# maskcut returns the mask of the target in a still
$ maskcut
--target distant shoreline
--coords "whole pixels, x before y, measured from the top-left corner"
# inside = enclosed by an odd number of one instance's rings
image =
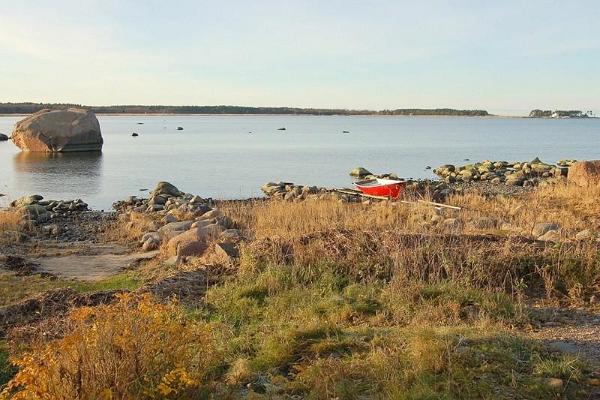
[[[45,109],[56,110],[71,108],[86,108],[97,114],[108,114],[115,115],[134,114],[145,115],[149,114],[158,115],[164,114],[169,115],[185,114],[198,115],[405,115],[409,116],[418,115],[486,116],[490,115],[486,110],[472,109],[432,108],[401,108],[376,110],[362,109],[326,108],[280,107],[255,107],[231,105],[198,105],[184,106],[162,105],[122,105],[100,106],[65,103],[39,103],[23,102],[21,103],[0,103],[0,114],[31,114]]]
[[[399,114],[395,115],[385,114],[298,114],[258,113],[254,114],[244,113],[94,113],[99,116],[183,116],[278,116],[301,117],[337,117],[341,116],[346,117],[427,117],[454,117],[477,118],[529,118],[522,116],[515,116],[495,115],[491,114],[485,115],[476,115],[472,116],[466,115],[454,115],[450,114],[444,115],[429,114],[415,115],[409,115]],[[16,116],[24,117],[34,114],[32,113],[0,113],[0,117],[7,117]]]

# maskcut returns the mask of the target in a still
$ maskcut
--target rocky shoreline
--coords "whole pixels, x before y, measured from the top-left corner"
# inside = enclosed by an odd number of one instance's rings
[[[225,256],[232,257],[238,252],[230,245],[238,243],[242,235],[233,222],[218,209],[218,201],[183,192],[169,182],[159,182],[148,198],[132,196],[113,204],[114,212],[92,211],[83,200],[48,200],[39,195],[25,196],[10,203],[10,210],[15,211],[21,218],[21,226],[28,229],[18,231],[3,231],[3,236],[17,241],[26,240],[27,230],[61,241],[84,241],[89,239],[99,226],[111,221],[125,221],[134,229],[141,219],[138,215],[147,216],[139,244],[143,251],[152,251],[164,247],[168,256],[176,260],[205,253],[211,242],[216,241]],[[460,166],[444,165],[433,170],[441,180],[407,180],[406,197],[414,199],[424,198],[443,203],[450,195],[474,192],[487,196],[518,196],[544,186],[552,185],[571,180],[579,184],[585,184],[586,176],[598,176],[600,168],[593,162],[577,162],[573,160],[563,160],[554,165],[543,162],[537,158],[529,162],[484,161]],[[331,199],[344,203],[369,203],[375,201],[347,191],[343,192],[330,188],[296,184],[288,182],[269,182],[261,186],[266,198],[238,200],[244,202],[277,200],[295,202]],[[374,174],[359,166],[349,173],[353,178],[362,180],[378,178],[399,179],[395,174]]]

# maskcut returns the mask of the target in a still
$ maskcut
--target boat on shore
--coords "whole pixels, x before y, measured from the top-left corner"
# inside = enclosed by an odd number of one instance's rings
[[[355,182],[354,184],[356,188],[366,195],[379,197],[383,197],[391,199],[399,199],[402,195],[406,187],[406,181],[399,180],[376,178],[377,179],[372,179]]]

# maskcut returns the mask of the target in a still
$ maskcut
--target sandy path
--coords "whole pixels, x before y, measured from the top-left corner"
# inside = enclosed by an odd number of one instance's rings
[[[97,248],[93,248],[86,254],[75,254],[60,256],[41,257],[31,260],[38,265],[40,271],[49,273],[62,278],[69,278],[90,281],[102,280],[131,267],[141,261],[154,258],[158,253],[157,251],[142,253],[127,253],[125,248],[118,246],[98,246]]]

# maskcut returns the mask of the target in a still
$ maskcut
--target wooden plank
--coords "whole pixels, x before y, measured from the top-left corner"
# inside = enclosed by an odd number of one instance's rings
[[[456,210],[462,210],[462,208],[457,206],[448,205],[446,204],[433,202],[422,200],[418,200],[418,202],[423,204],[430,205],[438,207],[448,208]]]
[[[354,195],[360,196],[360,197],[376,199],[381,200],[391,200],[387,197],[381,196],[376,196],[365,194],[357,190],[349,189],[334,189],[334,191],[345,194]]]

